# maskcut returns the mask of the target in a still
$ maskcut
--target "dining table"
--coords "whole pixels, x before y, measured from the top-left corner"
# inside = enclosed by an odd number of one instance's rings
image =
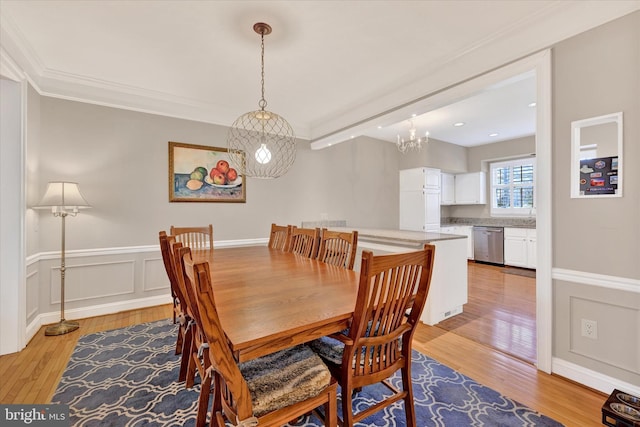
[[[359,280],[359,273],[288,252],[261,246],[243,246],[191,251],[194,262],[208,262],[216,308],[230,347],[239,363],[316,339],[346,329],[354,312]]]

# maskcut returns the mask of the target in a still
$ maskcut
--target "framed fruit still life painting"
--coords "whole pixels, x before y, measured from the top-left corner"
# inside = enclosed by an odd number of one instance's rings
[[[177,142],[169,142],[169,202],[246,202],[246,184],[245,177],[239,174],[230,161],[230,156],[226,148],[211,147]]]

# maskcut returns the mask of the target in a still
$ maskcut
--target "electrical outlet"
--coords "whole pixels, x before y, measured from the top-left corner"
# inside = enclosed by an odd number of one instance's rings
[[[597,339],[597,322],[593,320],[583,319],[581,319],[581,335],[588,338],[593,339]]]

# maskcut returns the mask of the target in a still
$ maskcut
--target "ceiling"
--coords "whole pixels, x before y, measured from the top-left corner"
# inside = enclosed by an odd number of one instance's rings
[[[70,1],[0,0],[0,54],[25,72],[35,89],[45,95],[229,126],[240,114],[257,109],[260,96],[260,38],[252,29],[254,22],[268,22],[274,29],[265,39],[265,96],[268,108],[289,120],[299,138],[311,141],[312,148],[321,148],[362,134],[394,142],[399,132],[407,133],[409,113],[414,106],[419,133],[428,130],[432,138],[467,146],[534,134],[535,108],[526,107],[535,98],[535,79],[533,75],[518,76],[453,104],[434,110],[418,112],[420,101],[441,90],[548,47],[561,40],[640,8],[640,1],[319,1]],[[455,129],[451,123],[462,121],[466,125]],[[486,136],[497,131],[497,137]]]

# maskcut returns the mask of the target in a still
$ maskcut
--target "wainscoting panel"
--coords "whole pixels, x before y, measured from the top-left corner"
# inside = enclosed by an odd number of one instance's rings
[[[169,293],[170,285],[162,258],[145,258],[143,261],[143,274],[142,283],[144,291],[165,290]]]
[[[640,384],[640,279],[600,275],[586,272],[561,269],[553,269],[554,320],[553,372],[594,388],[608,394],[615,388],[620,388],[625,384]],[[582,330],[583,321],[596,322],[596,333],[586,337]]]
[[[125,261],[91,263],[66,266],[65,283],[65,302],[81,301],[120,295],[133,294],[135,289],[134,276],[135,263],[133,260]],[[51,304],[60,304],[60,266],[51,268],[50,300]]]
[[[626,332],[637,326],[640,318],[640,310],[635,308],[612,304],[592,299],[575,296],[570,296],[570,317],[571,321],[570,348],[571,352],[631,372],[640,373],[640,337],[636,334]],[[593,331],[592,338],[582,334],[582,320],[595,322],[597,326]],[[620,340],[625,340],[625,351],[611,351],[611,349],[620,348]]]
[[[34,270],[27,273],[26,278],[26,318],[27,324],[35,317],[39,309],[39,279],[38,270]]]

